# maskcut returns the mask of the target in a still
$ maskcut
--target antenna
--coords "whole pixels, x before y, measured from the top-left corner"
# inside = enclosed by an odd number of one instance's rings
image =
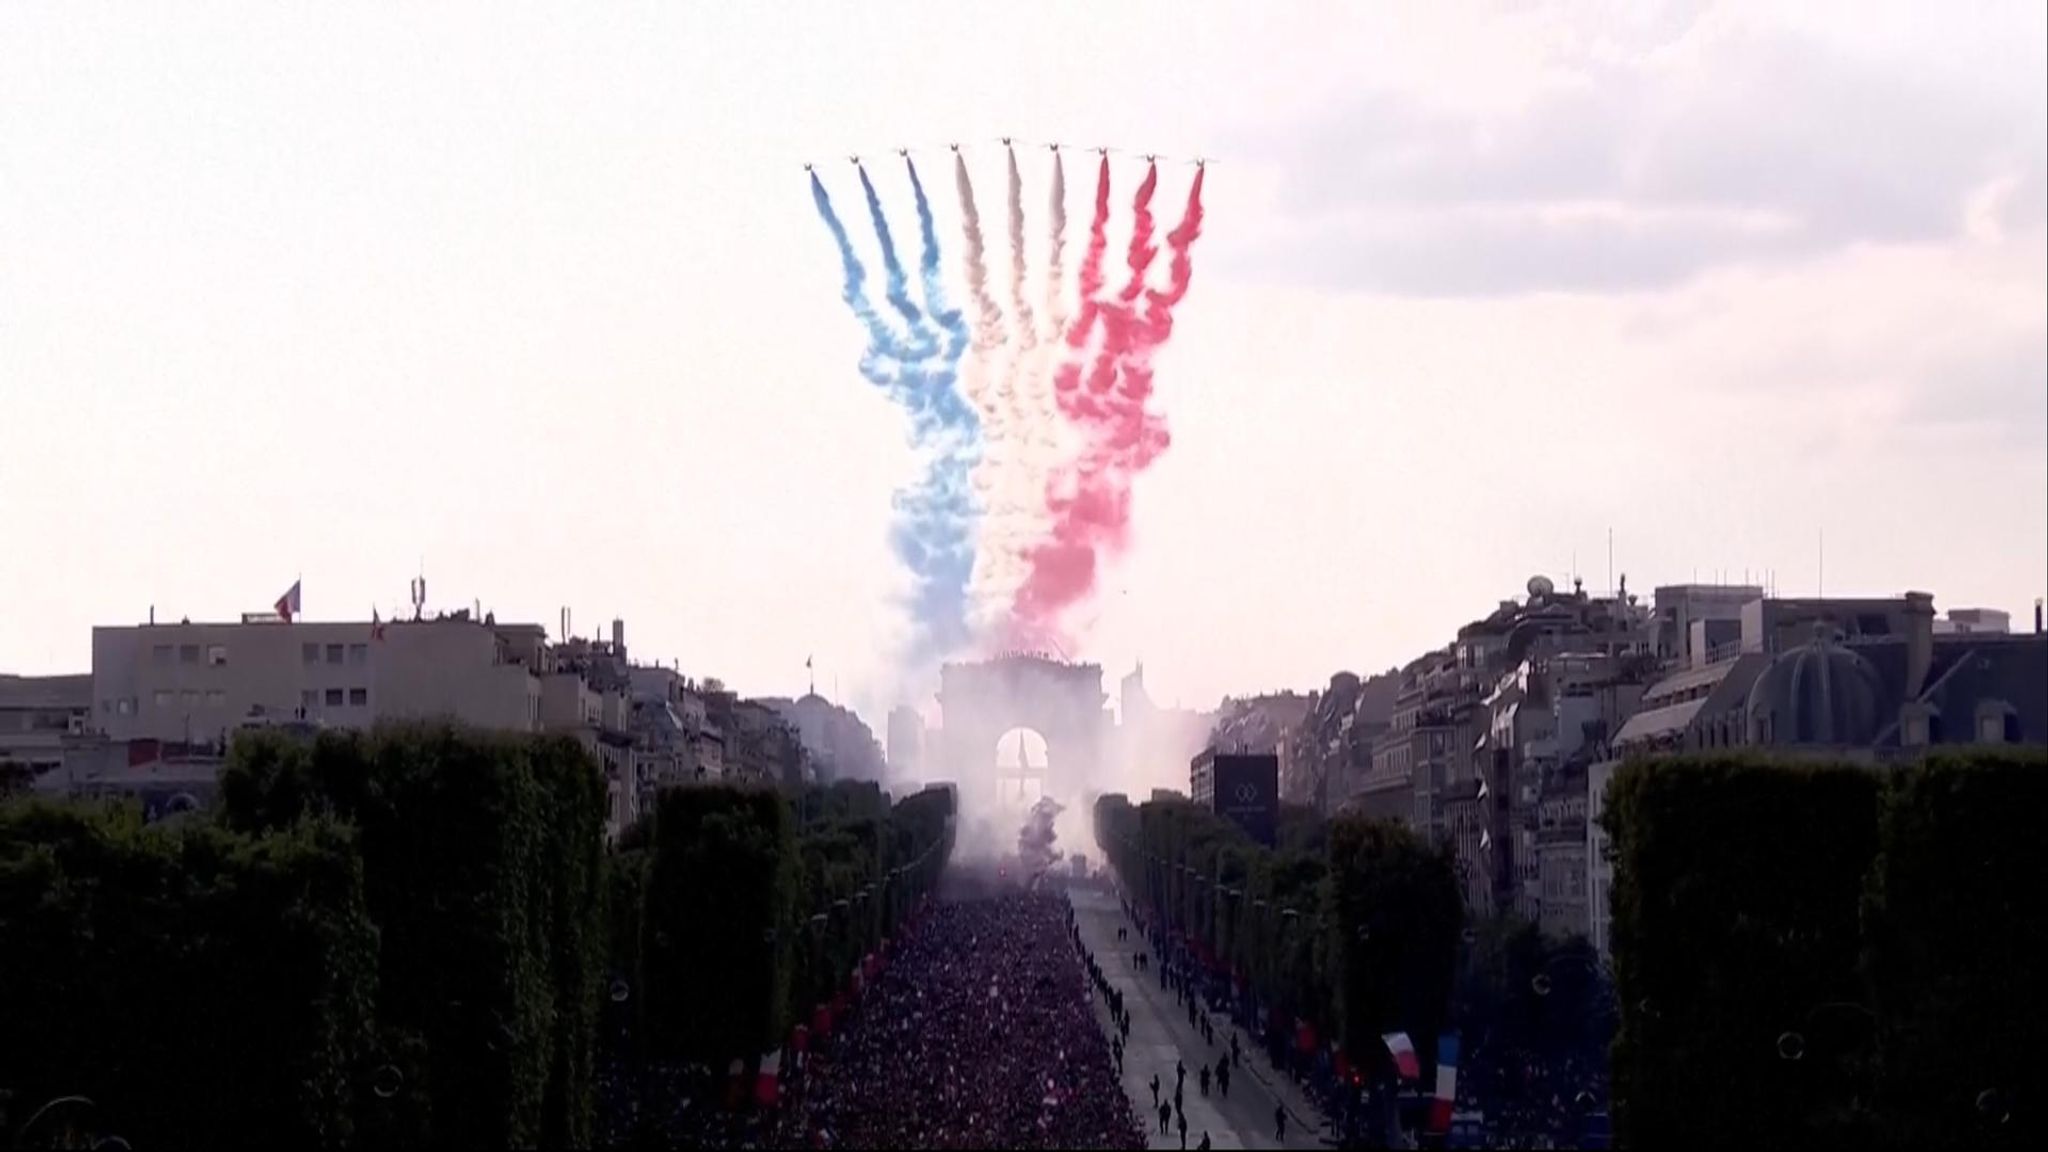
[[[1817,594],[1818,598],[1825,598],[1825,537],[1824,528],[1817,529],[1818,553],[1818,565]]]
[[[1613,547],[1613,528],[1608,528],[1607,541],[1608,579],[1610,598],[1615,594]]]

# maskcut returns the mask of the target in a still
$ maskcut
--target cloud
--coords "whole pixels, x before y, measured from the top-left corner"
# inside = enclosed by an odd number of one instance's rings
[[[1397,92],[1376,92],[1304,125],[1244,143],[1244,150],[1279,171],[1273,232],[1232,254],[1252,271],[1324,286],[1419,295],[1500,295],[1552,290],[1609,293],[1669,287],[1716,267],[1802,258],[1865,243],[1920,243],[1955,236],[1964,228],[1966,199],[2001,178],[2017,181],[2005,207],[2024,226],[2042,166],[2044,118],[2039,109],[1949,86],[1792,32],[1716,27],[1619,60],[1614,52],[1577,53],[1570,73],[1507,110],[1452,109]]]
[[[2029,452],[2037,461],[2048,444],[2048,346],[2038,334],[2031,339],[2017,340],[1939,365],[1922,377],[1901,413],[1904,423],[1951,439],[1964,437],[1990,447]]]

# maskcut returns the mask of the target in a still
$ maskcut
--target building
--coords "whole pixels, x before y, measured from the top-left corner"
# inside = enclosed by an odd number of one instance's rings
[[[292,622],[256,617],[237,623],[190,623],[94,628],[90,729],[107,747],[80,751],[86,779],[111,783],[118,775],[103,766],[127,761],[130,776],[149,757],[184,756],[177,763],[192,766],[202,748],[218,762],[234,731],[251,726],[293,725],[316,729],[364,730],[386,721],[445,720],[494,730],[520,732],[558,731],[574,735],[604,769],[609,801],[608,831],[615,835],[634,820],[653,781],[639,753],[622,622],[614,621],[611,641],[572,638],[552,647],[538,624],[508,624],[464,612],[385,622]]]
[[[87,735],[92,717],[92,676],[75,674],[31,677],[0,675],[0,764],[18,765],[34,777],[63,766],[67,746]]]
[[[926,740],[926,728],[923,718],[916,709],[907,705],[900,705],[889,712],[886,724],[887,746],[886,757],[891,779],[908,782],[919,779],[923,770],[923,753]]]
[[[812,692],[798,699],[764,698],[760,701],[775,709],[796,730],[816,769],[816,776],[822,781],[851,780],[881,782],[887,773],[882,747],[867,724],[854,712]]]
[[[1211,748],[1244,752],[1278,752],[1285,742],[1287,733],[1299,725],[1314,705],[1315,695],[1288,691],[1241,698],[1229,698],[1223,701],[1209,733],[1208,743]]]
[[[1279,804],[1279,756],[1274,753],[1228,753],[1210,748],[1193,757],[1190,767],[1190,795],[1195,803],[1235,822],[1255,841],[1271,848],[1276,842]]]
[[[1534,920],[1546,934],[1559,937],[1589,935],[1588,889],[1590,884],[1588,851],[1589,763],[1582,757],[1568,757],[1543,776],[1538,807],[1538,826],[1535,837],[1537,896]]]
[[[2048,633],[2011,634],[2008,617],[1987,609],[1950,612],[1948,629],[1936,618],[1932,596],[1911,591],[1899,597],[1784,600],[1760,598],[1743,606],[1739,644],[1717,648],[1708,659],[1675,668],[1644,691],[1639,709],[1622,724],[1609,748],[1587,771],[1587,934],[1604,952],[1610,944],[1612,871],[1605,858],[1607,837],[1597,822],[1611,777],[1623,761],[1692,752],[1767,750],[1770,754],[1882,765],[1910,761],[1933,749],[1969,745],[2048,744]]]
[[[1129,780],[1155,779],[1165,775],[1209,743],[1208,737],[1215,724],[1215,716],[1178,706],[1166,707],[1154,702],[1145,686],[1143,664],[1139,664],[1119,682],[1117,726],[1110,736],[1110,762],[1122,768],[1121,778]]]
[[[628,669],[634,708],[633,731],[655,788],[718,781],[724,774],[724,735],[709,723],[704,700],[695,683],[675,669],[656,666],[634,665]]]
[[[538,625],[502,625],[461,612],[451,616],[380,624],[307,622],[182,623],[95,627],[92,638],[92,729],[114,742],[148,739],[188,743],[217,738],[254,719],[298,719],[329,727],[364,729],[383,719],[448,718],[486,728],[533,732],[541,727],[542,678],[549,666],[545,633]]]
[[[1618,764],[1614,759],[1602,759],[1589,764],[1587,772],[1586,870],[1587,892],[1585,901],[1588,937],[1603,958],[1611,957],[1611,943],[1613,866],[1607,855],[1608,837],[1601,823],[1606,789]]]
[[[773,708],[762,702],[743,699],[713,682],[706,682],[705,701],[708,721],[725,734],[725,778],[794,789],[815,781],[815,772],[798,731]]]
[[[1976,633],[2006,634],[2011,631],[2011,613],[2002,610],[1985,608],[1956,608],[1948,611],[1944,617],[1936,619],[1933,626],[1937,635]]]
[[[1347,671],[1334,674],[1325,690],[1310,695],[1310,708],[1282,742],[1281,796],[1285,802],[1310,806],[1328,816],[1362,795],[1372,771],[1375,742],[1390,729],[1395,706],[1403,683],[1399,668],[1363,679]]]
[[[1746,748],[1873,762],[1916,756],[1931,746],[1978,743],[2048,743],[2048,635],[1985,630],[1937,630],[1932,596],[1916,592],[1893,598],[1758,600],[1744,606],[1740,647],[1703,666],[1680,668],[1652,685],[1613,741],[1616,757]]]
[[[1765,597],[1765,589],[1754,585],[1687,584],[1656,587],[1653,591],[1653,613],[1655,621],[1655,653],[1663,664],[1696,667],[1715,661],[1726,648],[1739,647],[1743,606]]]

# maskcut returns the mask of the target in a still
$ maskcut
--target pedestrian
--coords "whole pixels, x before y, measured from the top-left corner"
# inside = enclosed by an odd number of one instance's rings
[[[1217,1068],[1216,1073],[1220,1093],[1226,1100],[1228,1095],[1228,1087],[1230,1080],[1230,1064],[1226,1061],[1220,1061]]]
[[[1178,1092],[1186,1077],[1186,1071],[1183,1063],[1177,1056],[1176,1063],[1176,1091]]]
[[[1161,1083],[1158,1074],[1154,1073],[1150,1081],[1150,1087],[1155,1108],[1160,1104],[1160,1097]]]
[[[1211,1077],[1211,1069],[1206,1063],[1199,1070],[1199,1085],[1201,1097],[1208,1097]]]
[[[1180,1140],[1181,1148],[1184,1152],[1187,1146],[1187,1132],[1188,1126],[1186,1117],[1184,1112],[1178,1116],[1178,1132]]]
[[[1168,1133],[1173,1111],[1169,1105],[1162,1103],[1159,1108],[1159,1133],[1162,1137]]]
[[[1205,1129],[1197,1148],[1197,1152],[1210,1152],[1212,1147],[1209,1135]]]
[[[1276,1143],[1284,1143],[1286,1127],[1286,1112],[1284,1106],[1276,1104],[1275,1112],[1276,1138]]]

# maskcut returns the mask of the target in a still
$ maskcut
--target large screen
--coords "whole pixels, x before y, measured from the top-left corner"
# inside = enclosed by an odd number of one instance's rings
[[[1278,757],[1271,754],[1217,754],[1214,758],[1214,810],[1234,821],[1259,843],[1270,846],[1275,842],[1278,811]]]

